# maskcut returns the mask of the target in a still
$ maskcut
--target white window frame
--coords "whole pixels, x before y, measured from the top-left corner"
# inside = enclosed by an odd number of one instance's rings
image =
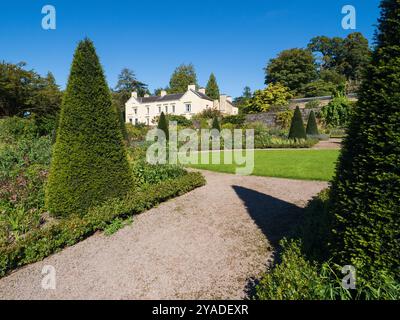
[[[191,103],[185,103],[185,113],[191,113]]]

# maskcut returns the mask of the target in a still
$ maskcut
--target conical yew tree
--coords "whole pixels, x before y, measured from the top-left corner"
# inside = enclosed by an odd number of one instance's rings
[[[100,204],[108,199],[124,196],[132,186],[132,178],[124,147],[117,111],[112,105],[110,92],[93,44],[90,40],[86,39],[79,43],[74,55],[67,86],[61,107],[61,111],[46,190],[46,203],[49,210],[53,215],[83,214],[92,206]]]
[[[219,121],[217,117],[214,117],[212,121],[212,123],[211,128],[220,131],[221,129]]]
[[[159,119],[157,128],[163,131],[165,134],[167,141],[169,138],[169,133],[168,122],[164,113],[165,112],[162,112]]]
[[[359,100],[348,129],[348,135],[345,140],[331,191],[331,212],[333,216],[333,233],[332,250],[336,261],[341,265],[356,265],[358,275],[370,278],[374,276],[378,270],[387,270],[399,278],[400,246],[400,58],[400,0],[383,0],[381,4],[381,13],[372,60],[366,71],[365,77],[359,93]]]
[[[306,129],[306,134],[309,135],[319,135],[319,133],[318,128],[314,111],[312,110],[309,115],[309,116]]]
[[[301,112],[298,106],[297,106],[295,110],[294,115],[292,119],[291,125],[289,133],[289,139],[306,139],[306,132],[305,130]]]

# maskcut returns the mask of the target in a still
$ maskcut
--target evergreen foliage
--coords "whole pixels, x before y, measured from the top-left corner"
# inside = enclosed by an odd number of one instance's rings
[[[400,83],[400,2],[396,0],[382,0],[381,5],[381,16],[376,37],[376,45],[371,62],[366,71],[365,78],[359,93],[359,100],[348,128],[348,135],[344,142],[341,156],[331,190],[331,213],[333,217],[333,233],[332,250],[335,261],[342,265],[349,264],[355,265],[359,276],[370,278],[379,270],[387,270],[399,279],[400,243]]]
[[[118,117],[117,110],[112,105],[110,92],[104,77],[103,71],[95,51],[93,43],[87,39],[80,42],[75,52],[67,87],[61,108],[61,112],[57,132],[57,138],[54,147],[49,177],[46,190],[46,206],[53,215],[64,216],[71,214],[85,214],[90,207],[100,204],[111,198],[121,198],[129,191],[132,185],[132,179],[123,143],[123,138]]]
[[[217,99],[219,99],[220,95],[220,93],[218,85],[214,73],[211,73],[206,87],[206,91],[205,91],[207,96],[214,100]]]
[[[318,128],[314,111],[311,111],[309,115],[309,116],[306,129],[306,134],[309,135],[319,135],[319,133]]]
[[[301,112],[298,106],[297,106],[294,113],[292,120],[290,129],[289,134],[289,139],[306,139],[306,132],[304,126]]]
[[[219,121],[217,117],[214,117],[213,119],[211,128],[220,131],[221,129]]]
[[[159,119],[157,127],[158,129],[162,130],[165,134],[167,141],[169,138],[169,134],[168,123],[165,115],[164,112],[162,112]]]

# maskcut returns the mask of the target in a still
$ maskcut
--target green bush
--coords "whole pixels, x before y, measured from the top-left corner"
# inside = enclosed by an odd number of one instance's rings
[[[179,115],[172,115],[168,114],[166,117],[169,123],[171,121],[177,122],[177,125],[181,127],[186,127],[184,128],[190,127],[193,125],[191,120],[187,119],[185,116]]]
[[[8,118],[0,119],[0,143],[9,144],[15,143],[18,139],[34,139],[39,135],[39,131],[35,121],[31,118],[22,118],[14,116]]]
[[[295,110],[290,129],[289,134],[289,139],[306,139],[306,132],[304,126],[301,112],[298,106],[297,106]]]
[[[277,264],[263,276],[260,282],[256,287],[255,299],[262,300],[373,300],[398,300],[400,297],[400,283],[390,275],[383,271],[378,271],[370,281],[366,281],[357,277],[357,270],[356,273],[356,290],[346,289],[342,288],[342,279],[344,276],[340,271],[340,267],[327,262],[320,264],[314,262],[310,262],[301,252],[301,242],[293,240],[289,241],[285,239],[281,241],[282,250],[281,257],[281,263]]]
[[[46,192],[46,205],[52,214],[58,216],[65,216],[78,213],[85,214],[90,207],[100,204],[110,198],[122,197],[128,192],[132,185],[132,178],[129,168],[117,111],[112,104],[110,92],[104,77],[103,71],[97,56],[92,42],[87,39],[80,42],[75,53],[68,82],[61,109],[60,121],[58,126],[56,142],[54,147],[49,177]]]
[[[321,103],[321,101],[317,99],[316,100],[312,100],[306,103],[305,106],[306,109],[315,109],[320,107]]]
[[[165,164],[166,165],[152,165],[148,163],[144,160],[139,160],[133,164],[132,169],[135,185],[135,186],[140,187],[146,184],[155,184],[165,180],[174,179],[182,176],[187,174],[186,170],[181,166]]]
[[[222,118],[221,123],[222,125],[227,124],[232,124],[238,126],[240,126],[244,124],[245,120],[245,116],[243,115],[232,115],[230,116],[226,116]]]
[[[100,206],[91,208],[86,215],[72,215],[59,221],[29,233],[12,244],[8,246],[0,246],[0,276],[4,276],[8,272],[20,266],[30,263],[38,261],[66,246],[70,246],[89,236],[99,230],[105,230],[116,218],[124,219],[153,207],[159,203],[173,197],[178,196],[205,184],[205,178],[199,173],[190,173],[173,180],[166,181],[153,185],[148,185],[145,189],[132,191],[122,199],[111,199],[107,201]]]
[[[352,108],[352,104],[347,98],[344,94],[334,97],[333,99],[329,104],[321,108],[319,114],[319,118],[324,122],[326,126],[331,127],[345,127],[348,123],[350,119]]]
[[[309,135],[315,136],[319,135],[319,133],[318,128],[314,111],[311,111],[309,115],[309,116],[306,129],[306,134]]]
[[[285,129],[289,128],[294,114],[293,110],[284,110],[286,111],[281,111],[276,114],[276,118],[275,121],[277,125],[284,129]]]
[[[332,184],[330,209],[333,219],[333,233],[332,250],[335,262],[339,264],[351,264],[357,267],[361,276],[366,279],[370,279],[379,271],[386,270],[399,279],[400,275],[399,263],[400,259],[400,118],[400,48],[399,44],[400,26],[400,1],[388,0],[381,3],[382,14],[378,28],[377,41],[371,62],[366,71],[365,77],[358,94],[359,100],[347,131],[348,135],[344,142],[335,177]]]

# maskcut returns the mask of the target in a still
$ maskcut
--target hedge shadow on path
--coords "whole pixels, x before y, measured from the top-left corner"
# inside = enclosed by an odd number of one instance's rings
[[[236,193],[243,202],[249,215],[264,234],[268,241],[274,252],[274,256],[278,258],[280,249],[279,241],[284,238],[290,238],[295,237],[303,217],[304,209],[292,203],[287,202],[260,192],[240,186],[234,185],[232,187]],[[249,279],[245,289],[248,296],[253,296],[255,287],[258,281],[255,279]],[[275,258],[273,263],[278,263],[277,259]]]

